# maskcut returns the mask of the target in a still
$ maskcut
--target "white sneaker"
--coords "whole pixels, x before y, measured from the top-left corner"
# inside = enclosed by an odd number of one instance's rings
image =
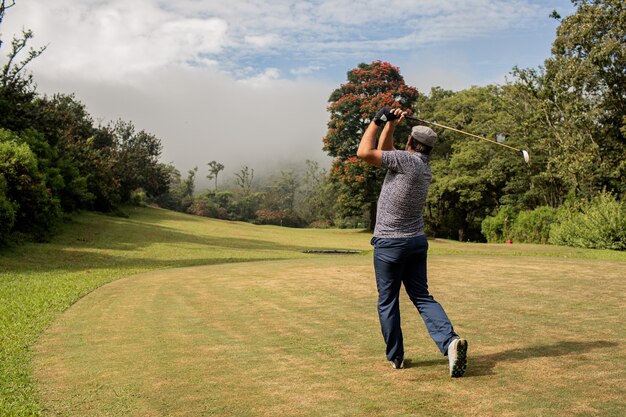
[[[396,369],[403,369],[404,367],[404,360],[400,358],[396,358],[390,361],[393,368]]]
[[[448,348],[448,352],[450,371],[450,377],[462,377],[465,372],[467,365],[467,356],[468,342],[464,339],[458,338],[453,340],[450,344]]]

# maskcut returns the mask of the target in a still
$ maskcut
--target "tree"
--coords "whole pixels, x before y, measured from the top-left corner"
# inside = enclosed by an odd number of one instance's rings
[[[505,188],[509,181],[519,175],[527,179],[522,170],[526,168],[518,155],[481,141],[477,141],[451,131],[436,129],[439,139],[431,155],[431,165],[433,177],[424,213],[427,226],[431,235],[464,240],[482,240],[481,223],[485,216],[489,215],[500,205],[507,192]],[[507,143],[516,146],[520,139],[515,134],[513,121],[506,111],[502,98],[503,89],[496,86],[472,88],[455,93],[437,88],[432,90],[430,96],[420,98],[418,103],[419,115],[428,120],[440,120],[455,128],[495,139],[498,134],[506,133]],[[515,188],[511,193],[519,191]]]
[[[168,187],[168,180],[158,161],[162,148],[160,140],[155,136],[144,131],[136,132],[133,123],[120,121],[109,128],[114,136],[118,162],[115,168],[116,173],[120,180],[120,194],[123,202],[128,201],[132,192],[140,188],[144,190],[149,196],[155,196],[166,192]]]
[[[220,172],[224,169],[224,165],[214,160],[207,164],[209,167],[209,174],[207,175],[207,179],[210,180],[214,179],[215,181],[215,191],[217,191],[217,181],[219,172]]]
[[[0,0],[0,24],[2,23],[6,10],[14,6],[16,1],[12,0],[9,4],[6,0]],[[2,46],[2,42],[0,38],[0,47]]]
[[[566,149],[562,143],[557,141],[546,123],[549,112],[544,100],[544,87],[545,79],[541,71],[531,69],[525,70],[514,68],[513,72],[514,80],[503,87],[501,91],[502,108],[508,118],[507,131],[508,136],[516,139],[531,153],[531,159],[529,164],[518,170],[508,180],[504,190],[505,195],[501,199],[503,204],[514,206],[518,210],[534,209],[539,206],[559,207],[565,201],[570,189],[575,188],[583,169],[577,169],[588,156],[582,148],[579,152],[572,149]],[[577,161],[571,160],[571,165],[560,156],[563,151],[568,153],[567,158],[577,158]]]
[[[320,168],[319,163],[310,160],[306,160],[306,169],[302,179],[300,198],[296,201],[297,213],[309,225],[313,224],[329,226],[333,225],[334,219],[336,215],[335,208],[337,197],[336,189],[331,181],[326,169]]]
[[[384,171],[370,166],[355,158],[360,139],[376,111],[383,106],[389,106],[412,110],[419,94],[414,87],[407,86],[397,67],[385,62],[375,61],[370,64],[363,63],[347,73],[348,82],[342,85],[330,94],[328,110],[330,114],[327,135],[323,138],[324,150],[335,159],[331,173],[332,180],[338,185],[341,214],[348,217],[362,215],[364,209],[369,209],[371,228],[375,225],[376,203],[384,175]],[[409,130],[408,126],[399,126],[396,132],[398,146],[404,146],[400,143],[408,136]]]
[[[59,202],[46,186],[44,177],[39,170],[37,158],[28,145],[15,134],[9,131],[0,129],[0,184],[3,193],[0,197],[4,211],[0,216],[12,220],[13,228],[4,232],[5,236],[10,232],[21,232],[32,236],[39,241],[46,240],[59,219],[61,214]]]
[[[240,171],[235,173],[237,185],[241,188],[244,195],[248,195],[250,192],[252,184],[254,177],[254,169],[250,169],[248,166],[244,166]]]
[[[3,87],[12,86],[17,86],[17,88],[23,88],[28,85],[32,85],[32,75],[30,74],[25,77],[22,76],[24,68],[33,60],[42,54],[45,50],[46,46],[42,47],[38,49],[30,48],[27,53],[26,57],[19,62],[15,62],[23,50],[25,50],[29,40],[33,38],[35,34],[30,30],[23,30],[21,37],[14,37],[11,44],[12,48],[8,56],[8,61],[3,67],[0,76],[0,83]]]
[[[38,157],[40,164],[40,168],[47,178],[48,187],[59,197],[64,211],[69,212],[82,208],[90,208],[96,196],[89,190],[89,182],[95,180],[100,173],[93,172],[96,166],[101,167],[100,160],[104,155],[92,155],[90,151],[93,144],[89,140],[94,134],[93,120],[87,111],[85,105],[77,100],[73,95],[56,94],[51,97],[36,98],[33,102],[33,107],[29,123],[30,127],[25,131],[37,130],[27,138],[29,145]],[[89,160],[90,155],[99,161]]]
[[[194,168],[188,171],[188,176],[183,182],[183,197],[187,197],[191,199],[193,196],[195,189],[195,176],[198,170],[196,165]]]
[[[605,188],[622,194],[626,193],[626,141],[624,133],[626,125],[626,4],[621,0],[572,0],[577,9],[574,14],[561,20],[552,47],[552,56],[545,61],[544,105],[546,109],[546,122],[555,140],[563,150],[553,159],[558,169],[569,170],[569,174],[576,178],[576,183],[572,184],[575,195],[588,198]]]
[[[0,69],[0,127],[17,132],[29,126],[25,121],[30,120],[33,107],[32,101],[36,96],[35,87],[31,74],[25,75],[24,70],[27,64],[44,52],[45,47],[36,50],[31,48],[26,57],[19,61],[20,56],[27,46],[28,42],[34,36],[31,30],[22,30],[22,37],[14,37],[11,43],[11,50],[7,55],[8,60]],[[4,18],[6,10],[14,6],[14,1],[9,2],[2,0],[0,4],[0,25]],[[4,45],[0,37],[0,49]]]
[[[35,87],[32,87],[32,75],[23,76],[23,71],[26,66],[45,51],[46,46],[36,49],[30,48],[25,58],[22,61],[15,63],[22,51],[26,49],[28,42],[34,36],[32,31],[23,29],[20,37],[14,37],[11,44],[12,48],[7,61],[0,71],[0,87],[10,87],[16,91],[20,91],[30,87],[33,92]],[[15,0],[9,3],[5,0],[0,0],[0,24],[2,23],[7,9],[12,8],[15,4]],[[4,43],[0,37],[0,49]]]
[[[263,196],[261,207],[255,214],[258,222],[270,224],[277,224],[283,226],[301,226],[303,222],[296,212],[295,208],[297,198],[301,184],[299,176],[292,171],[281,171],[279,175],[275,177]]]

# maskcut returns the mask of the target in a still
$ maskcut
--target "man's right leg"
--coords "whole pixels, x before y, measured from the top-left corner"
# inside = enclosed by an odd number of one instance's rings
[[[402,242],[394,240],[375,238],[371,241],[375,245],[374,254],[374,264],[378,294],[378,313],[382,332],[386,346],[386,356],[389,361],[402,360],[404,356],[403,337],[401,327],[399,300],[399,296],[401,284],[402,266],[400,262],[403,249]]]

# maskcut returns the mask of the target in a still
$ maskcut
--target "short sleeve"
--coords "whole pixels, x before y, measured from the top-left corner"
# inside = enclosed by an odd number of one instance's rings
[[[393,151],[382,151],[382,167],[398,173],[406,173],[411,170],[411,168],[415,169],[416,161],[417,158],[412,158],[410,153],[406,151],[395,150]]]

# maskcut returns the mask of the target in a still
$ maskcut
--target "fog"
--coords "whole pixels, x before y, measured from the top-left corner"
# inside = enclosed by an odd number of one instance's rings
[[[176,71],[157,71],[143,77],[114,83],[75,80],[67,81],[38,78],[39,90],[50,93],[59,92],[74,92],[77,98],[88,105],[88,110],[95,120],[103,124],[119,119],[132,121],[136,128],[146,130],[161,139],[163,146],[162,162],[173,164],[183,173],[195,166],[199,166],[198,181],[199,187],[206,186],[206,164],[213,159],[226,165],[220,177],[225,179],[245,165],[255,169],[256,176],[304,165],[306,159],[315,160],[325,167],[332,161],[321,149],[328,119],[326,108],[328,97],[335,86],[321,81],[310,81],[267,80],[255,85],[253,80],[242,82],[215,71],[176,68]]]

